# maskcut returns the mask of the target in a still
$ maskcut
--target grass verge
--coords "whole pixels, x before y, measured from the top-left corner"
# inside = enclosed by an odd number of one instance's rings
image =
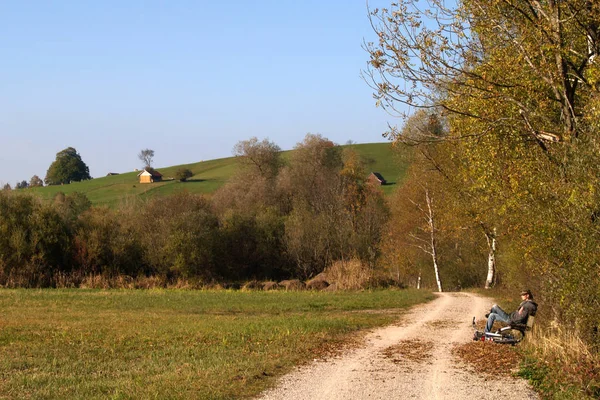
[[[397,319],[402,309],[433,298],[431,293],[409,290],[386,290],[355,292],[265,292],[154,290],[4,290],[0,294],[0,398],[201,398],[222,399],[251,397],[275,382],[275,377],[290,370],[293,366],[322,355],[343,343],[353,332],[389,323]]]
[[[527,379],[536,389],[543,399],[579,400],[600,399],[600,355],[590,351],[586,345],[572,332],[559,328],[547,328],[543,330],[538,327],[535,333],[535,340],[525,343],[522,349],[523,359],[518,375]]]
[[[515,347],[491,344],[478,342],[468,344],[457,350],[457,354],[480,370],[484,369],[484,365],[479,365],[479,360],[498,360],[504,371],[511,371],[511,374],[527,379],[543,400],[583,400],[600,399],[600,354],[592,351],[582,342],[574,331],[566,327],[554,326],[543,317],[548,313],[542,313],[541,317],[536,318],[536,324],[532,332],[527,333],[524,341]],[[506,310],[515,310],[520,300],[517,293],[500,288],[489,290],[474,290],[479,294],[491,297]]]

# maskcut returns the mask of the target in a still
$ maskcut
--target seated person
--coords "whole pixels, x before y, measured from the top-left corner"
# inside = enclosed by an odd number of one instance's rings
[[[523,290],[521,294],[522,301],[516,311],[509,315],[496,304],[492,307],[489,314],[486,314],[487,319],[487,323],[485,328],[485,332],[490,332],[495,321],[497,320],[509,324],[523,324],[527,323],[527,320],[530,315],[535,316],[537,309],[537,304],[533,300],[533,296],[530,290]]]

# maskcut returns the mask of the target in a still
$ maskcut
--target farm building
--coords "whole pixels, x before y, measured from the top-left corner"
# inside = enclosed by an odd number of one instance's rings
[[[374,184],[381,185],[386,185],[387,182],[386,181],[380,173],[376,172],[372,172],[367,179],[370,182]]]
[[[147,183],[160,182],[162,179],[162,174],[159,172],[153,169],[145,169],[137,175],[139,178],[139,182],[142,183]]]

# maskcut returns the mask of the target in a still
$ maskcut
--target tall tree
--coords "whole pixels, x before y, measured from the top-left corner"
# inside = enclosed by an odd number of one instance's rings
[[[31,187],[38,187],[43,186],[43,182],[41,178],[38,177],[40,176],[35,175],[34,174],[30,180],[29,185]]]
[[[275,181],[283,164],[280,147],[273,142],[266,139],[259,141],[255,136],[250,139],[238,142],[233,149],[233,154],[238,158],[240,167],[232,179],[220,190],[215,194],[217,201],[214,202],[221,211],[234,209],[248,215],[255,215],[268,207],[275,206],[277,193]]]
[[[73,181],[78,181],[91,179],[88,166],[83,161],[81,157],[73,147],[69,147],[56,154],[56,159],[50,166],[47,172],[45,179],[47,185],[67,184]]]
[[[237,157],[241,159],[243,165],[253,170],[256,174],[269,179],[276,177],[280,169],[283,164],[281,158],[281,148],[276,144],[266,139],[259,141],[255,136],[250,139],[238,142],[234,147],[233,154]]]
[[[152,166],[154,155],[154,150],[148,149],[142,149],[138,155],[138,157],[143,163],[144,168],[152,168]]]
[[[568,140],[579,135],[581,128],[579,115],[595,85],[588,72],[596,68],[600,45],[600,5],[590,0],[546,1],[526,0],[518,2],[501,0],[467,0],[458,2],[455,7],[449,7],[444,0],[428,0],[428,7],[424,7],[416,0],[403,0],[389,8],[373,10],[370,14],[372,24],[378,36],[378,42],[366,43],[365,47],[370,54],[370,66],[364,74],[374,89],[378,104],[392,112],[404,113],[400,103],[419,108],[440,107],[448,113],[484,120],[488,125],[511,126],[544,148],[549,141]],[[475,108],[461,100],[477,98],[482,106]],[[393,128],[391,132],[393,136],[399,132]]]

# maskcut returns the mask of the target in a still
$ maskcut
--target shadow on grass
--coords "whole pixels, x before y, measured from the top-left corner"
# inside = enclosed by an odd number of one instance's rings
[[[180,183],[198,183],[205,182],[208,180],[204,179],[187,179],[187,180]]]

